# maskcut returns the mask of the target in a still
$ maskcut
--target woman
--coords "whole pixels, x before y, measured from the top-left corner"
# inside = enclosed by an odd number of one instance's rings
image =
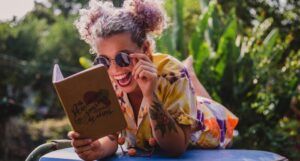
[[[93,0],[89,3],[89,8],[81,10],[80,18],[75,22],[82,39],[88,43],[96,54],[95,64],[101,63],[106,66],[119,99],[128,127],[120,134],[125,138],[128,148],[133,147],[148,150],[156,141],[158,147],[165,153],[171,156],[178,156],[185,152],[187,146],[205,147],[203,148],[225,147],[230,141],[232,137],[232,132],[237,123],[237,118],[221,105],[207,98],[196,96],[197,94],[209,96],[193,74],[191,80],[185,67],[177,60],[169,55],[153,53],[154,45],[153,37],[160,35],[166,26],[166,16],[161,4],[155,0],[125,0],[122,8],[114,8],[111,2],[100,2]],[[84,160],[91,160],[103,158],[114,154],[117,149],[117,135],[110,135],[94,141],[87,138],[81,138],[79,133],[72,131],[68,135],[72,140],[72,144],[77,154]],[[196,87],[196,91],[193,90],[192,84]]]

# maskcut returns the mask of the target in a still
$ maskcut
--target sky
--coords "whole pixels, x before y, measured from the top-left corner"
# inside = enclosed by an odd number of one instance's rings
[[[34,5],[34,1],[42,2],[48,1],[46,0],[0,0],[0,21],[10,20],[14,17],[12,16],[17,16],[17,19],[19,19],[23,16],[29,11],[33,9]],[[279,1],[281,5],[285,6],[286,2],[286,0],[281,0]],[[270,4],[272,4],[274,0],[265,0]]]
[[[18,19],[25,15],[28,11],[32,10],[34,5],[34,0],[0,0],[0,21],[6,20],[10,20],[14,17],[12,16],[17,16]]]

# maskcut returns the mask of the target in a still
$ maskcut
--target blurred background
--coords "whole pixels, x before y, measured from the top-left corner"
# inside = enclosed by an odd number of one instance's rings
[[[161,38],[157,40],[157,51],[173,55],[182,61],[189,55],[193,55],[197,75],[214,99],[222,103],[241,119],[237,128],[239,134],[233,142],[232,148],[266,150],[286,156],[291,160],[300,160],[300,34],[300,1],[295,0],[166,0],[165,7],[170,18],[170,26]],[[51,81],[53,63],[59,63],[65,76],[69,75],[82,70],[88,66],[93,57],[89,53],[89,47],[81,40],[73,24],[78,14],[79,8],[87,4],[87,0],[0,0],[0,7],[0,104],[0,161],[22,161],[37,146],[51,139],[64,139],[70,128]]]

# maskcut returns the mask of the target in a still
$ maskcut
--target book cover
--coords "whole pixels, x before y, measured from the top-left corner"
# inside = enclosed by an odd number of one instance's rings
[[[126,127],[126,122],[122,112],[116,95],[105,67],[101,65],[97,65],[68,77],[64,78],[60,69],[56,63],[53,70],[53,76],[52,80],[56,91],[65,112],[69,120],[74,131],[78,132],[84,137],[95,139],[114,133],[123,129]]]

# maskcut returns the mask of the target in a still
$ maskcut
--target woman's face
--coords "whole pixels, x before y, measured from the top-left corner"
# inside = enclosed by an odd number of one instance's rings
[[[108,58],[110,62],[110,65],[108,69],[108,73],[111,78],[119,87],[123,91],[127,93],[130,93],[135,91],[139,89],[137,82],[136,82],[131,73],[132,73],[133,67],[133,61],[131,58],[131,62],[129,66],[125,67],[121,67],[116,64],[115,60],[111,59],[115,59],[116,55],[120,53],[120,52],[131,53],[142,53],[142,50],[131,39],[131,34],[129,33],[119,33],[121,34],[116,34],[107,38],[99,38],[96,40],[97,46],[97,54],[100,55],[104,56]]]

